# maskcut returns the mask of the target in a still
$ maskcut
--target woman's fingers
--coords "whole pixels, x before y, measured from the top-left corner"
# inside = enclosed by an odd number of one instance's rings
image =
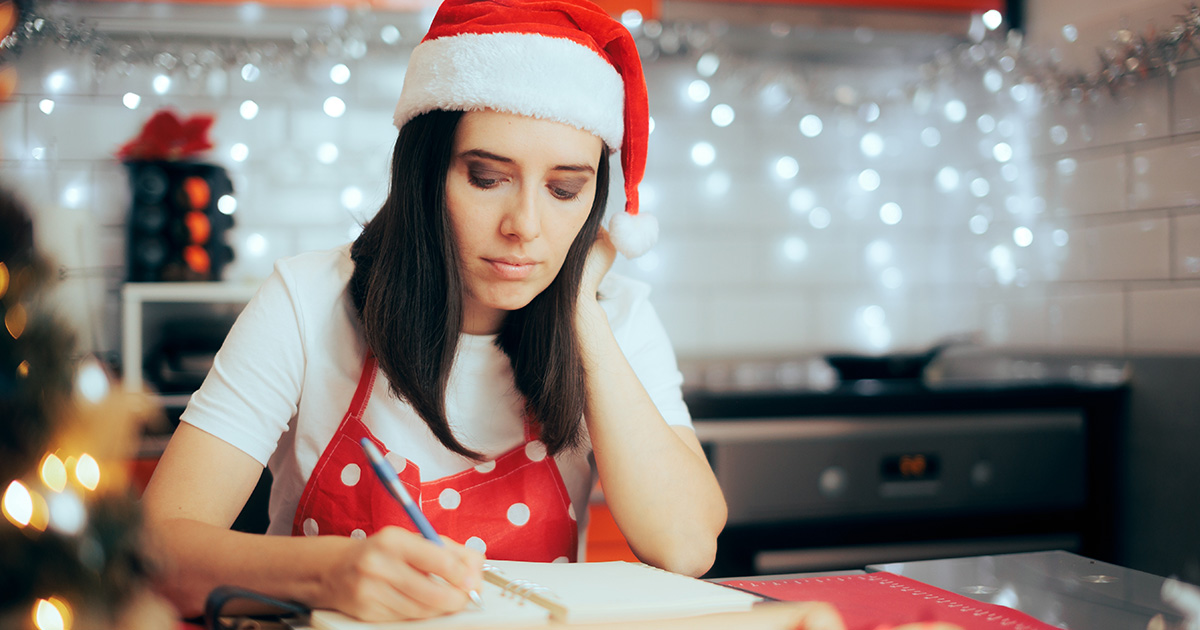
[[[440,546],[406,530],[390,526],[365,539],[347,556],[332,586],[342,593],[336,599],[336,607],[360,619],[373,621],[432,617],[461,610],[468,604],[467,585],[478,584],[481,578],[482,557],[453,543]]]
[[[608,232],[601,226],[587,257],[583,277],[581,283],[581,294],[586,295],[591,295],[595,293],[601,281],[613,264],[616,254],[616,250],[609,237]]]

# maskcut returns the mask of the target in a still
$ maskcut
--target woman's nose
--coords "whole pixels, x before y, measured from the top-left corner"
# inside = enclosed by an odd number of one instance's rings
[[[540,236],[540,216],[536,191],[523,188],[512,202],[502,218],[501,231],[504,235],[516,238],[522,241],[531,241]]]

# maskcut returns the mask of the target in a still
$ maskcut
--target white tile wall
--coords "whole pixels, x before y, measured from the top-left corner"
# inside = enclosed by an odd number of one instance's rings
[[[1129,350],[1137,352],[1176,354],[1193,354],[1200,343],[1200,288],[1181,288],[1138,291],[1130,291],[1130,317]]]
[[[1200,67],[1192,67],[1179,71],[1173,85],[1173,102],[1175,117],[1173,131],[1178,134],[1192,133],[1200,130]]]
[[[1195,176],[1200,170],[1200,141],[1193,140],[1133,153],[1130,198],[1130,209],[1140,209],[1182,206],[1194,207],[1200,205],[1200,180]]]
[[[1077,158],[1070,156],[1056,158],[1048,167],[1048,205],[1057,212],[1068,215],[1099,214],[1126,210],[1127,172],[1126,156],[1122,153],[1097,157],[1088,156]]]
[[[1093,294],[1090,288],[1073,295],[1053,295],[1047,297],[1048,341],[1054,347],[1091,352],[1106,352],[1119,353],[1124,350],[1125,325],[1124,308],[1125,294],[1115,288],[1105,288]]]
[[[1200,214],[1194,215],[1180,216],[1173,219],[1173,232],[1175,239],[1173,269],[1173,278],[1200,278]]]
[[[850,349],[875,352],[920,347],[948,334],[979,330],[995,345],[1052,347],[1071,351],[1200,353],[1200,187],[1200,61],[1182,65],[1177,77],[1148,80],[1090,102],[1048,104],[1036,94],[1022,102],[984,90],[978,73],[965,68],[932,91],[927,108],[894,96],[921,75],[917,67],[831,67],[728,53],[707,101],[698,104],[685,98],[686,85],[697,78],[694,54],[647,63],[654,130],[642,206],[659,217],[663,232],[659,246],[640,261],[619,260],[615,268],[654,286],[658,310],[681,356],[809,353]],[[330,83],[326,61],[297,76],[267,72],[247,83],[236,69],[173,83],[170,92],[158,97],[148,87],[154,71],[100,72],[55,46],[27,52],[18,65],[22,80],[16,98],[0,107],[0,181],[19,190],[39,213],[38,230],[52,229],[51,213],[83,212],[98,236],[91,252],[102,280],[73,280],[88,287],[73,299],[104,325],[88,341],[99,349],[117,348],[118,285],[123,275],[127,175],[112,155],[161,106],[186,114],[215,114],[211,160],[228,168],[240,203],[230,241],[239,256],[225,276],[238,280],[266,277],[276,257],[346,243],[385,198],[395,132],[390,120],[409,51],[399,46],[350,63],[352,78],[344,87]],[[759,92],[770,73],[793,73],[803,78],[782,108],[765,108]],[[880,117],[868,123],[855,108],[834,105],[831,94],[842,84],[879,103]],[[813,139],[800,134],[798,121],[810,112],[823,118],[824,131]],[[690,153],[697,142],[711,142],[717,157],[711,165],[694,165]],[[346,99],[347,113],[336,120],[322,113],[322,101],[333,94]],[[943,105],[955,97],[966,103],[967,117],[956,124],[943,115]],[[719,129],[710,120],[717,103],[734,107],[734,124]],[[883,138],[883,154],[867,157],[859,144],[868,131]],[[63,69],[71,79],[65,92],[50,94],[45,78]],[[879,210],[886,201],[899,204],[903,216],[897,225],[884,224]],[[610,209],[624,203],[618,163],[615,159]],[[798,174],[786,179],[774,170],[782,156],[796,159]],[[336,144],[339,157],[328,165],[317,160],[317,149],[326,142]],[[879,189],[865,191],[858,182],[865,168],[879,174]],[[259,104],[258,117],[245,121],[237,111],[246,98]],[[240,164],[229,157],[234,143],[247,144],[251,157]],[[140,107],[130,111],[120,101],[127,90],[143,95]],[[351,186],[362,192],[358,207],[345,207],[342,193]],[[64,259],[82,260],[65,238],[55,252]],[[941,140],[931,148],[919,140],[927,127],[937,130]],[[1007,163],[998,161],[993,150],[1003,141],[1014,153]],[[50,116],[37,108],[43,97],[56,100]],[[942,168],[954,171],[955,181],[938,178]]]
[[[1170,275],[1169,221],[1165,218],[1123,219],[1119,222],[1078,228],[1070,231],[1067,259],[1064,264],[1062,280],[1147,280],[1168,279]]]

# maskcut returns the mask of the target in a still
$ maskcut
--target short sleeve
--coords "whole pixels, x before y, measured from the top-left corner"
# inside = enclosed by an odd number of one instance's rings
[[[683,375],[678,368],[677,360],[668,335],[649,299],[650,287],[643,283],[614,274],[609,274],[601,285],[602,305],[606,312],[618,343],[638,378],[662,416],[669,425],[692,427],[691,417],[682,394]]]
[[[285,264],[278,263],[273,272],[240,314],[215,358],[211,369],[201,387],[196,391],[180,419],[215,436],[247,453],[265,466],[297,411],[305,366],[302,314],[296,294],[296,286]]]

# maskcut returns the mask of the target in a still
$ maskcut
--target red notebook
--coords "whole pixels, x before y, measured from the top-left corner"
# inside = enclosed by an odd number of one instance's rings
[[[729,580],[720,584],[783,601],[822,601],[831,603],[841,612],[848,630],[881,630],[896,625],[917,622],[944,622],[956,624],[967,630],[1062,630],[1008,607],[985,603],[895,574],[881,572],[868,574],[776,580]]]

